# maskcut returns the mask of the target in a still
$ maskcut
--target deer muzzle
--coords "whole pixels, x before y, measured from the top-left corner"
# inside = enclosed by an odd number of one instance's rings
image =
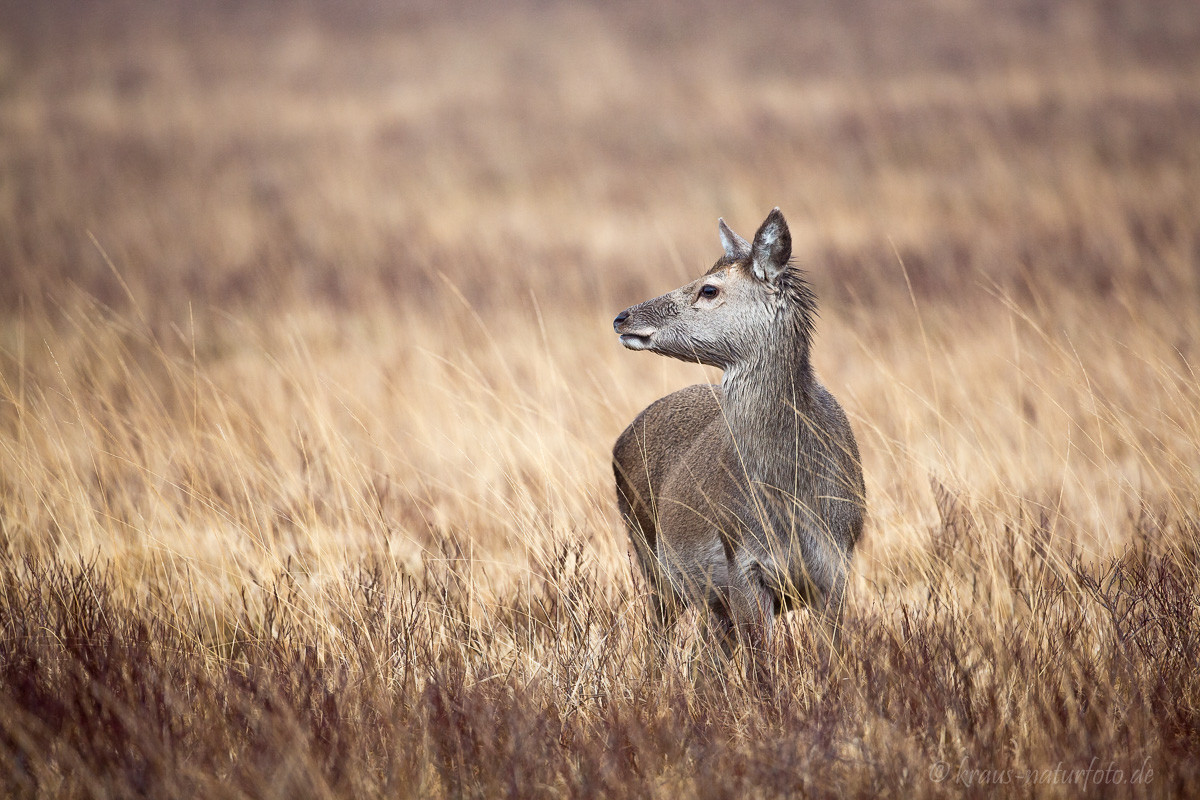
[[[633,309],[626,309],[616,316],[613,323],[614,329],[618,334],[621,343],[627,348],[633,350],[649,349],[655,329],[640,319],[640,315],[634,316],[630,315]]]

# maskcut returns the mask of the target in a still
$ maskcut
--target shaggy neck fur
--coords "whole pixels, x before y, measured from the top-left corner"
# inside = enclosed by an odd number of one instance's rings
[[[773,327],[775,333],[750,356],[728,367],[723,377],[725,415],[748,476],[754,484],[769,486],[802,499],[810,495],[811,475],[800,474],[801,454],[817,452],[816,434],[810,422],[814,417],[814,378],[809,358],[815,307],[814,296],[798,270],[791,268],[780,279],[777,305],[778,325]]]

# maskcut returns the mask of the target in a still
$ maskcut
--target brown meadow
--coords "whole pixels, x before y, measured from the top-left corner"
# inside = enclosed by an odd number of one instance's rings
[[[723,4],[473,4],[135,2],[0,4],[0,785],[9,796],[985,796],[1182,795],[1200,783],[1200,223],[1200,6],[1190,2],[887,2]],[[647,402],[714,372],[621,349],[610,325],[616,311],[696,277],[719,255],[717,216],[746,232],[777,204],[820,301],[814,365],[849,414],[862,452],[870,518],[850,576],[841,666],[817,661],[810,612],[785,617],[769,681],[751,681],[715,654],[692,616],[660,642],[616,511],[609,452],[618,433]]]

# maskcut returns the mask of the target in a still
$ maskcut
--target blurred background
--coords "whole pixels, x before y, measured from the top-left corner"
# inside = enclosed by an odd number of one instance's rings
[[[1196,296],[1199,14],[1188,2],[983,2],[707,3],[560,3],[204,2],[6,2],[0,13],[2,303],[41,302],[66,280],[113,306],[127,300],[87,233],[92,232],[153,316],[174,314],[190,299],[195,310],[317,303],[338,311],[386,298],[400,305],[428,303],[440,273],[450,277],[481,310],[531,290],[583,308],[610,308],[676,282],[712,261],[717,215],[747,235],[776,204],[791,222],[797,255],[827,299],[871,304],[902,283],[901,257],[918,296],[961,297],[983,281],[1013,290],[1051,280],[1103,296],[1117,290]]]
[[[1109,547],[1130,509],[1160,501],[1175,509],[1196,486],[1195,354],[1200,322],[1200,7],[1184,0],[703,3],[157,2],[49,2],[0,4],[0,362],[9,402],[1,409],[10,536],[69,549],[128,547],[153,561],[181,557],[204,528],[220,554],[229,535],[263,559],[358,540],[371,549],[382,512],[388,548],[420,548],[456,526],[477,542],[538,540],[546,528],[589,532],[609,557],[623,559],[607,467],[610,442],[640,408],[673,388],[714,374],[619,348],[609,326],[615,312],[702,273],[718,255],[717,216],[748,237],[772,206],[781,206],[823,307],[815,363],[850,413],[864,448],[878,547],[903,546],[937,518],[930,476],[990,502],[1049,508],[1064,538]],[[325,446],[321,484],[311,442]]]

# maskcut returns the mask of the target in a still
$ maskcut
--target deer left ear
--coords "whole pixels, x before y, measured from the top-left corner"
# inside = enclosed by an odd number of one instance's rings
[[[754,275],[760,280],[773,283],[785,270],[791,255],[791,238],[787,223],[777,206],[770,213],[756,232],[751,249],[751,264]]]

